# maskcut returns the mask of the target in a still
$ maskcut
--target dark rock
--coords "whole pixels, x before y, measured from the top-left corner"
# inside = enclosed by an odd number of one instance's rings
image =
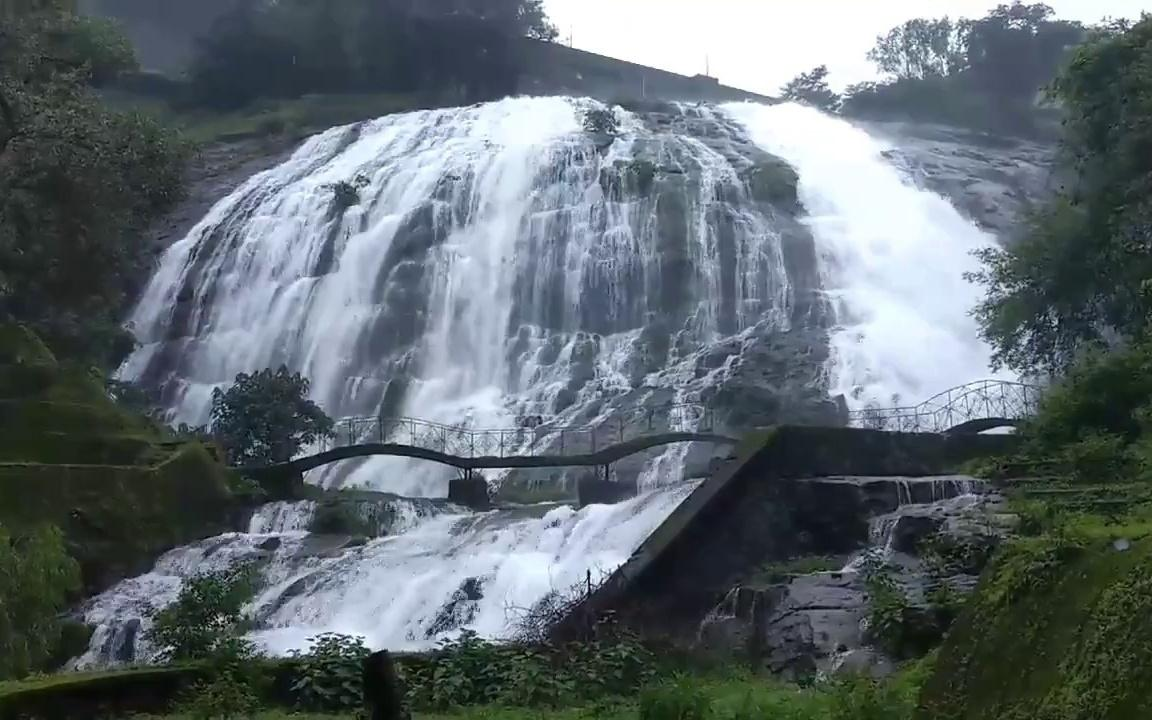
[[[797,189],[799,181],[796,171],[786,162],[778,158],[768,156],[742,173],[742,179],[745,183],[752,198],[758,201],[771,204],[793,214],[799,212],[800,206]]]
[[[492,508],[490,490],[487,482],[483,476],[478,473],[472,473],[450,480],[448,501],[471,509],[483,511]]]
[[[637,489],[634,483],[623,482],[604,477],[602,471],[592,471],[581,475],[578,481],[577,489],[578,503],[581,508],[593,504],[616,504],[636,495]]]
[[[478,601],[483,599],[483,578],[471,577],[466,579],[454,593],[449,601],[441,608],[427,630],[426,637],[432,639],[444,633],[461,628],[474,620],[476,615]]]
[[[901,515],[896,521],[892,531],[892,548],[897,551],[911,554],[916,553],[922,542],[936,533],[943,524],[943,518],[924,515]]]
[[[282,539],[279,537],[272,537],[263,541],[257,545],[257,548],[263,551],[273,552],[279,549],[282,543]]]

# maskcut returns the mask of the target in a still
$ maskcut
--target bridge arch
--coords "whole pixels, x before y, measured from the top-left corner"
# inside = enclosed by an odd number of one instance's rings
[[[982,380],[951,388],[917,405],[889,408],[867,408],[850,412],[850,426],[868,429],[901,432],[947,433],[953,434],[977,433],[1001,427],[1016,427],[1024,420],[1035,415],[1041,396],[1041,388],[1017,381],[995,380]]]

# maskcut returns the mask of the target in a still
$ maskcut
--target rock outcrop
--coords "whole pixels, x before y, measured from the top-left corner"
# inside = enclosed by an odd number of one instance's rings
[[[890,672],[901,658],[889,656],[869,627],[871,591],[863,555],[858,554],[840,570],[799,574],[782,582],[764,584],[753,581],[736,585],[701,622],[697,646],[713,655],[743,657],[772,672],[798,680],[818,673],[863,672],[880,675]],[[1004,535],[1002,499],[995,495],[970,493],[983,487],[975,481],[950,478],[938,481],[928,478],[913,483],[900,479],[836,479],[830,481],[834,486],[854,485],[873,499],[899,497],[895,510],[866,518],[871,528],[869,560],[885,562],[908,604],[907,617],[917,633],[938,635],[944,629],[938,617],[948,611],[935,606],[933,592],[944,586],[959,594],[970,592],[991,551]],[[865,502],[860,509],[879,508],[879,503]],[[815,488],[827,481],[812,480]],[[918,485],[919,492],[910,491],[909,486]]]

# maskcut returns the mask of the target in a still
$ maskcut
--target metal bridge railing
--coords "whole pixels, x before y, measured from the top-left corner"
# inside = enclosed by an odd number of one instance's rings
[[[972,421],[991,419],[1020,420],[1035,416],[1041,395],[1041,388],[1018,382],[995,380],[982,380],[948,390],[918,405],[892,408],[869,408],[849,412],[850,426],[868,429],[902,432],[942,433]]]
[[[701,404],[675,404],[658,407],[639,409],[579,426],[563,426],[539,416],[523,418],[517,428],[486,429],[449,425],[413,418],[354,417],[340,420],[335,425],[332,437],[322,440],[314,450],[320,452],[340,447],[375,443],[406,445],[466,458],[489,457],[508,458],[546,455],[567,456],[591,454],[610,446],[658,433],[671,432],[710,432],[714,429],[712,412]]]

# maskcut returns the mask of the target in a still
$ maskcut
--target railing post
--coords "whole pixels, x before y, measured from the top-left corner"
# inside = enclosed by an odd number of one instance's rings
[[[380,444],[384,444],[384,430],[383,425],[384,421],[382,417],[378,417],[377,420],[378,437],[378,441]]]
[[[502,430],[499,435],[500,439],[499,446],[499,457],[504,458],[505,456],[505,436]]]
[[[475,431],[469,431],[470,451],[470,457],[475,458],[476,454],[475,445]]]

